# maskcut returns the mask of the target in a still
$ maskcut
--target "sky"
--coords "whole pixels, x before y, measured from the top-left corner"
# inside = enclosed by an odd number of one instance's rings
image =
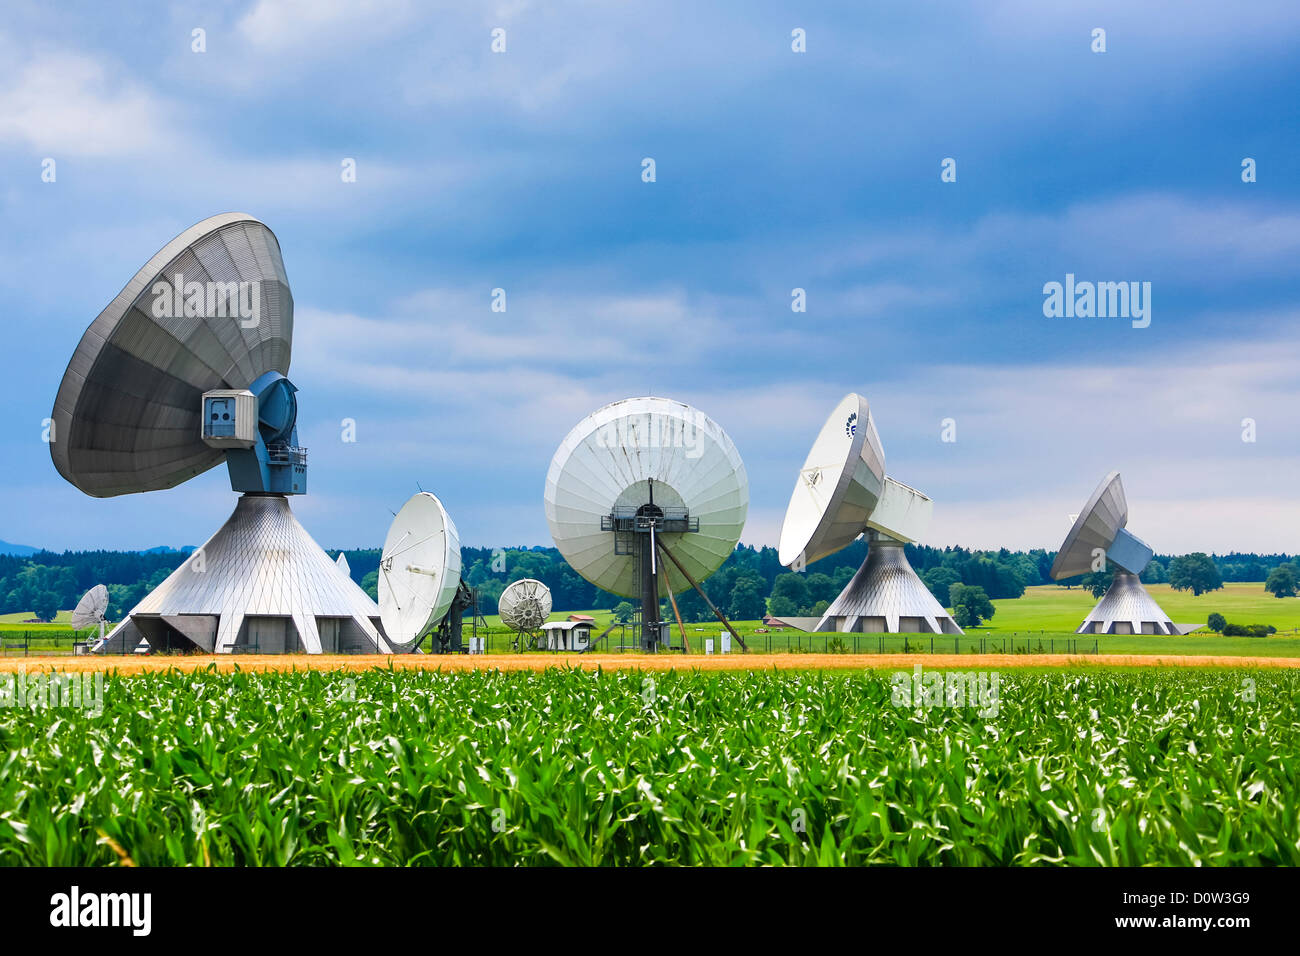
[[[1300,550],[1300,7],[1293,2],[1168,2],[792,3],[404,2],[400,0],[271,0],[121,4],[6,1],[0,20],[0,274],[6,359],[0,388],[0,539],[54,550],[199,545],[224,522],[235,502],[223,467],[166,492],[91,499],[58,476],[42,436],[64,368],[85,328],[155,251],[193,223],[223,211],[249,212],[277,233],[296,302],[293,365],[311,492],[293,502],[301,521],[325,548],[380,547],[392,513],[419,487],[439,494],[469,546],[550,545],[542,494],[549,460],[569,428],[605,402],[652,393],[699,407],[731,435],[745,463],[752,497],[742,542],[775,545],[798,468],[830,409],[850,390],[868,397],[892,475],[935,499],[925,544],[1055,549],[1092,488],[1112,469],[1124,476],[1132,531],[1162,553]],[[1076,281],[1150,283],[1150,321],[1044,315],[1045,285]],[[492,312],[492,289],[505,289],[506,311]],[[793,289],[804,289],[807,311],[792,311]]]

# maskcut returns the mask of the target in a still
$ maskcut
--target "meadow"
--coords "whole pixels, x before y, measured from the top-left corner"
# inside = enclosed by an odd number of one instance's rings
[[[1146,590],[1175,623],[1204,626],[1210,613],[1221,612],[1229,622],[1242,624],[1259,623],[1275,625],[1279,632],[1300,629],[1300,598],[1279,599],[1266,592],[1260,582],[1226,582],[1222,589],[1196,596],[1184,591],[1175,591],[1167,584],[1145,585]],[[1064,588],[1057,585],[1044,585],[1028,588],[1022,598],[995,600],[996,614],[980,629],[992,631],[1073,631],[1098,600],[1082,588]]]
[[[1226,583],[1223,589],[1196,597],[1187,592],[1174,591],[1167,585],[1147,585],[1148,591],[1177,624],[1203,625],[1211,612],[1221,613],[1233,624],[1265,623],[1277,626],[1279,633],[1267,638],[1224,637],[1204,629],[1182,636],[1074,635],[1074,630],[1098,601],[1086,590],[1049,585],[1028,588],[1022,598],[994,600],[995,616],[961,637],[918,635],[856,635],[828,635],[809,635],[801,632],[768,628],[760,621],[733,622],[738,632],[756,652],[826,652],[828,647],[849,652],[930,652],[979,653],[1088,653],[1095,647],[1098,653],[1135,654],[1184,654],[1222,656],[1300,656],[1300,598],[1278,599],[1264,591],[1261,583]],[[703,653],[705,638],[713,638],[718,651],[721,624],[685,624],[692,653]],[[491,650],[509,649],[499,617],[488,616]],[[596,635],[614,621],[611,610],[582,611],[596,619]],[[622,639],[616,629],[609,642],[615,650]],[[629,627],[626,644],[636,642]],[[673,643],[681,643],[674,624]],[[558,621],[568,615],[556,613],[551,618]]]
[[[760,621],[738,621],[732,623],[751,649],[758,652],[824,653],[833,651],[871,653],[911,652],[982,653],[1090,653],[1095,648],[1098,653],[1135,654],[1161,653],[1224,656],[1300,656],[1300,598],[1276,599],[1256,583],[1226,583],[1223,589],[1196,597],[1158,584],[1146,588],[1177,624],[1203,625],[1211,612],[1222,613],[1229,622],[1273,624],[1280,633],[1266,638],[1224,637],[1203,628],[1185,636],[1076,636],[1073,630],[1097,602],[1088,591],[1051,585],[1028,588],[1022,598],[995,600],[995,616],[961,637],[917,635],[838,635],[811,635],[794,630],[769,628]],[[64,611],[50,624],[26,623],[31,614],[0,615],[0,642],[8,644],[28,638],[32,654],[69,654],[76,635],[67,623],[71,612]],[[722,626],[717,621],[684,625],[692,654],[704,654],[705,639],[713,638],[715,651],[720,651]],[[515,638],[495,614],[485,617],[489,653],[512,653]],[[637,641],[632,627],[615,630],[599,649],[635,651]],[[611,610],[580,611],[595,618],[597,636],[615,620]],[[0,648],[7,655],[23,654],[21,648]],[[680,646],[680,633],[674,624],[673,643]],[[556,612],[550,619],[565,620],[568,612]],[[465,620],[466,638],[472,633],[471,621]],[[82,640],[91,634],[88,629],[79,635]]]
[[[890,672],[496,671],[215,672],[206,669],[107,677],[101,713],[69,708],[0,708],[0,865],[652,864],[892,865],[1295,865],[1300,863],[1300,671],[1152,670],[1003,671],[995,695],[953,706],[900,705]]]

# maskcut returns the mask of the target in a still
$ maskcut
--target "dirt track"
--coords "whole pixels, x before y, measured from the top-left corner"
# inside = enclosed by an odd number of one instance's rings
[[[526,655],[454,656],[408,655],[394,657],[345,655],[278,655],[117,657],[33,657],[0,659],[0,671],[51,669],[71,672],[113,670],[126,674],[177,669],[190,670],[215,666],[219,671],[343,670],[362,670],[377,668],[450,670],[497,669],[508,671],[569,667],[648,670],[695,669],[706,671],[751,670],[817,670],[912,669],[917,663],[927,668],[993,669],[1083,667],[1204,667],[1299,668],[1300,658],[1278,658],[1180,655],[1105,655],[891,654],[879,655],[801,654],[745,654],[702,656],[584,655]]]

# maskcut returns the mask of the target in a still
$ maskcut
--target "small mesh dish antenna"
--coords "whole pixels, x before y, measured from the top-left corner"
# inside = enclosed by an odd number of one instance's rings
[[[518,632],[529,633],[537,631],[546,621],[552,611],[552,597],[549,589],[543,582],[533,579],[522,579],[509,584],[502,593],[498,602],[498,612],[504,625]]]

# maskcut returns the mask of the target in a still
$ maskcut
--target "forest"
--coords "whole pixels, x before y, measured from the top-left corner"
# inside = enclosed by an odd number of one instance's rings
[[[109,620],[118,620],[183,562],[189,551],[39,553],[28,556],[0,555],[0,614],[31,613],[39,620],[50,620],[57,611],[71,609],[88,588],[103,582],[110,592]],[[779,565],[776,548],[741,545],[703,585],[713,603],[735,620],[756,620],[769,611],[778,617],[819,615],[853,575],[865,557],[867,544],[863,539],[795,574]],[[615,608],[624,598],[597,589],[574,572],[555,548],[525,547],[506,549],[462,547],[463,578],[478,591],[480,614],[495,614],[500,593],[511,581],[535,577],[551,589],[555,611]],[[1051,583],[1047,576],[1056,552],[1039,549],[1028,551],[994,551],[907,545],[906,557],[941,603],[947,606],[950,586],[956,583],[981,587],[989,599],[1021,597],[1026,587]],[[1230,553],[1205,557],[1157,555],[1141,576],[1144,583],[1165,583],[1170,569],[1196,572],[1190,586],[1213,587],[1216,580],[1265,582],[1279,565],[1294,566],[1295,556]],[[354,579],[374,597],[380,556],[379,549],[344,550]],[[694,622],[713,618],[706,605],[693,590],[677,598],[683,619]],[[1089,575],[1059,583],[1104,590],[1105,575]]]

